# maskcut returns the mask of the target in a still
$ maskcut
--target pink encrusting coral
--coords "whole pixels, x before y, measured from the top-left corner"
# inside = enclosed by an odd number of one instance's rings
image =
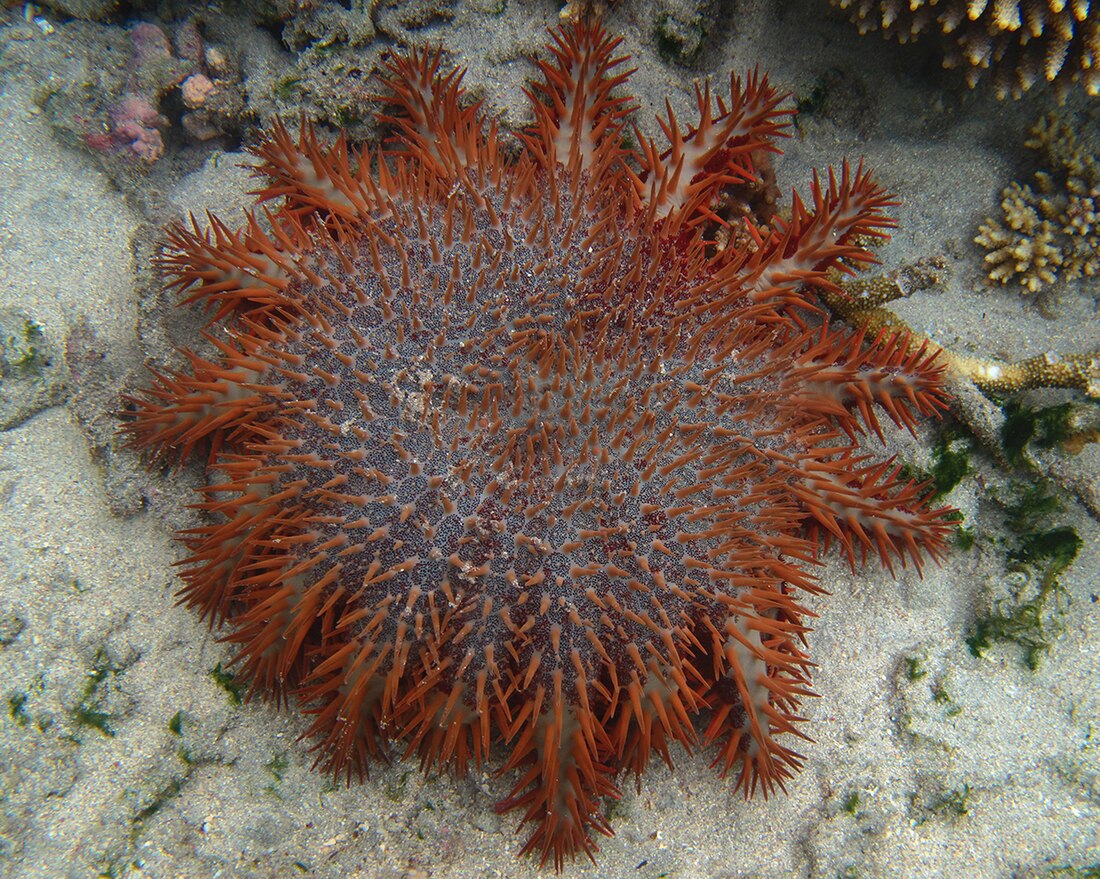
[[[127,94],[109,111],[110,132],[107,136],[110,144],[143,162],[151,163],[160,158],[165,150],[161,130],[167,127],[169,121],[158,112],[146,98],[138,95]]]
[[[210,444],[210,485],[200,495],[209,522],[185,534],[184,600],[214,624],[227,626],[241,675],[279,702],[294,694],[310,715],[320,761],[328,771],[351,779],[398,744],[427,765],[464,772],[502,742],[516,788],[497,808],[518,811],[532,832],[523,848],[554,862],[596,851],[593,833],[611,833],[601,809],[624,769],[641,774],[654,753],[671,763],[673,743],[713,747],[715,765],[748,795],[782,788],[804,761],[793,745],[806,737],[798,706],[811,692],[802,591],[820,591],[811,571],[825,541],[838,543],[854,568],[870,553],[890,568],[940,556],[949,522],[894,465],[862,447],[882,429],[875,410],[910,430],[943,406],[940,365],[896,336],[870,338],[828,325],[814,301],[834,270],[849,271],[872,259],[863,245],[887,232],[889,199],[861,166],[814,178],[807,202],[795,197],[788,218],[763,226],[744,218],[728,246],[715,244],[716,204],[723,192],[749,183],[786,124],[780,96],[761,74],[730,79],[728,95],[701,86],[694,125],[664,119],[665,149],[638,135],[636,152],[623,144],[631,108],[619,42],[598,26],[576,24],[557,31],[530,96],[536,120],[514,158],[436,51],[394,57],[383,79],[394,138],[378,150],[323,145],[307,125],[295,137],[278,122],[258,149],[268,205],[237,231],[211,216],[208,229],[174,227],[163,263],[172,282],[229,330],[207,337],[221,352],[214,360],[191,353],[186,371],[157,373],[152,386],[131,399],[127,431],[136,447],[181,457]]]

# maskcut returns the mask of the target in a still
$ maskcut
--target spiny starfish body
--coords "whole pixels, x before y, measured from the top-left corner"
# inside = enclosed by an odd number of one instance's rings
[[[599,27],[577,24],[558,31],[530,96],[536,121],[511,157],[478,106],[464,101],[460,72],[442,72],[440,51],[395,57],[383,78],[395,139],[375,152],[323,145],[306,124],[296,138],[279,123],[256,150],[269,183],[260,199],[283,199],[235,231],[211,215],[208,229],[175,227],[163,263],[188,301],[205,304],[229,335],[207,334],[219,357],[190,354],[188,371],[156,374],[154,385],[130,400],[128,431],[136,447],[186,456],[209,443],[211,480],[199,503],[210,523],[185,533],[184,600],[215,624],[228,624],[242,677],[279,702],[294,694],[310,712],[321,763],[335,775],[357,776],[398,742],[425,764],[463,773],[502,742],[519,780],[499,810],[517,809],[534,829],[522,850],[554,862],[597,851],[592,832],[611,833],[600,809],[623,769],[641,774],[654,752],[671,764],[671,745],[714,745],[716,766],[748,794],[782,788],[803,760],[789,742],[804,735],[798,704],[810,693],[801,590],[820,590],[808,570],[831,539],[856,567],[870,551],[889,567],[940,555],[948,523],[895,468],[859,450],[868,433],[881,435],[876,408],[907,429],[943,406],[940,365],[896,335],[871,339],[827,326],[813,300],[830,271],[871,261],[859,242],[886,235],[888,198],[861,168],[813,179],[811,201],[794,200],[789,218],[765,226],[738,219],[738,246],[714,243],[715,205],[723,190],[748,183],[785,124],[780,95],[759,75],[731,79],[728,99],[697,88],[698,121],[685,131],[668,111],[664,151],[636,132],[636,152],[622,144],[630,109],[618,43]]]

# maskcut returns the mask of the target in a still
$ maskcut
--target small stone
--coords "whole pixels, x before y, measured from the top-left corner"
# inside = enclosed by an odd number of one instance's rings
[[[224,73],[228,68],[228,58],[224,50],[217,47],[211,46],[206,48],[204,57],[206,65],[213,73]]]
[[[184,80],[181,86],[182,97],[185,105],[192,109],[202,106],[217,87],[205,74],[195,73]]]
[[[25,629],[26,621],[15,612],[11,611],[0,615],[0,646],[6,646],[12,643],[21,633]]]
[[[189,61],[199,61],[203,56],[203,39],[194,21],[189,21],[180,26],[175,35],[175,43],[178,56]]]
[[[182,125],[189,135],[197,141],[206,141],[218,136],[221,132],[208,120],[206,112],[193,112],[185,115],[182,119]]]

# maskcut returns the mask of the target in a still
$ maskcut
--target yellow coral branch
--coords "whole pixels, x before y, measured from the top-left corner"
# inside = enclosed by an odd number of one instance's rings
[[[1032,388],[1063,388],[1081,390],[1092,399],[1100,399],[1100,351],[1060,356],[1048,353],[1013,363],[954,353],[924,334],[914,331],[907,323],[883,305],[939,283],[943,261],[932,258],[890,273],[867,279],[836,280],[840,292],[822,293],[821,297],[829,309],[855,326],[866,329],[872,335],[887,329],[908,335],[910,350],[926,345],[941,352],[940,356],[952,372],[970,380],[985,393],[1007,393]]]

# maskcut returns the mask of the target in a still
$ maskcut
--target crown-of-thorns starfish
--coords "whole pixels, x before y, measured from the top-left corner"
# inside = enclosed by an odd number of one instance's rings
[[[592,832],[611,834],[600,808],[623,770],[641,774],[654,752],[670,764],[672,744],[714,746],[716,766],[748,794],[782,788],[803,760],[789,745],[801,732],[800,701],[810,694],[801,590],[820,590],[809,570],[827,541],[838,543],[854,568],[872,554],[888,567],[941,555],[949,523],[892,464],[860,450],[869,434],[882,435],[876,409],[909,430],[944,406],[939,363],[898,336],[869,337],[828,326],[813,302],[829,271],[871,261],[860,243],[887,234],[889,199],[861,167],[814,178],[808,203],[795,196],[788,220],[738,220],[738,245],[715,244],[716,205],[724,191],[750,183],[785,125],[780,96],[761,74],[731,79],[728,97],[697,88],[698,120],[685,130],[668,109],[663,150],[635,131],[636,151],[623,145],[631,107],[618,42],[596,24],[557,30],[530,97],[536,120],[514,156],[435,50],[394,57],[382,79],[394,138],[376,151],[323,144],[307,124],[296,137],[278,122],[257,149],[267,205],[236,231],[217,219],[171,230],[163,265],[187,299],[213,311],[215,357],[190,353],[186,371],[156,373],[153,386],[131,399],[126,429],[137,448],[184,456],[209,445],[211,480],[199,504],[209,522],[184,534],[183,601],[230,632],[239,672],[259,693],[304,704],[323,767],[350,780],[398,744],[425,764],[463,773],[502,743],[519,780],[498,810],[519,810],[533,830],[522,850],[554,862],[597,851]]]

